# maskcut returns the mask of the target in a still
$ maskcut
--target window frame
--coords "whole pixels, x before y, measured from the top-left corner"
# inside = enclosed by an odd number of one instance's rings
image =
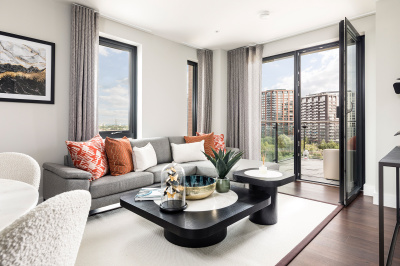
[[[192,136],[196,136],[197,128],[197,110],[198,98],[197,94],[198,90],[198,63],[193,61],[188,60],[187,62],[187,66],[189,66],[189,65],[193,67],[193,75],[192,80],[193,78],[192,98]]]
[[[125,131],[99,131],[100,136],[103,138],[109,137],[112,138],[121,138],[125,136],[129,138],[137,138],[137,47],[133,45],[128,44],[103,37],[99,37],[99,46],[105,46],[111,48],[130,52],[129,69],[129,76],[130,84],[129,82],[130,92],[129,117],[128,121],[129,123],[129,130]],[[98,87],[97,90],[98,93]]]

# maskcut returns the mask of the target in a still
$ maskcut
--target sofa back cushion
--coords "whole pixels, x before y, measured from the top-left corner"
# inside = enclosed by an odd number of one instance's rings
[[[184,137],[185,136],[170,136],[172,137],[168,137],[170,143],[178,144],[182,144],[186,143]]]
[[[167,137],[161,137],[157,138],[135,139],[130,139],[131,146],[134,147],[138,147],[140,148],[145,146],[149,143],[151,143],[156,153],[157,161],[158,164],[172,162],[172,158],[170,145],[169,140]]]

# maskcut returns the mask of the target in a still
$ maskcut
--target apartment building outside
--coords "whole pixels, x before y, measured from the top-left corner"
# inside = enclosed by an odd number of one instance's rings
[[[339,118],[337,118],[337,108],[339,100],[339,94],[336,90],[335,92],[325,92],[308,95],[301,98],[301,112],[302,130],[304,130],[302,137],[306,137],[310,143],[319,143],[323,140],[326,142],[332,141],[339,142]]]
[[[268,90],[266,91],[262,91],[261,98],[261,117],[262,137],[275,135],[275,129],[278,125],[278,135],[284,134],[288,136],[293,136],[294,132],[294,90]]]

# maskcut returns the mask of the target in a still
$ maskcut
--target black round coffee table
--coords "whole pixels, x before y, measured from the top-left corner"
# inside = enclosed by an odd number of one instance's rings
[[[277,223],[277,188],[284,185],[294,181],[295,179],[294,175],[282,173],[283,174],[281,177],[273,178],[266,178],[256,177],[245,174],[246,171],[253,170],[259,170],[255,168],[251,168],[249,169],[244,169],[233,173],[233,180],[237,182],[249,184],[249,194],[255,197],[262,197],[268,194],[271,196],[271,204],[268,206],[250,215],[250,220],[256,224],[267,225],[272,225]]]

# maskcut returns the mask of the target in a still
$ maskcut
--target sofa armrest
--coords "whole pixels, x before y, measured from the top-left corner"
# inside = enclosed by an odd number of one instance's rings
[[[79,179],[90,180],[91,176],[91,174],[90,173],[80,169],[71,167],[65,166],[61,164],[51,163],[44,163],[43,166],[44,169],[49,171],[65,179]]]
[[[235,153],[239,152],[240,150],[238,148],[230,147],[226,147],[226,151],[230,151],[230,150],[234,152]]]

